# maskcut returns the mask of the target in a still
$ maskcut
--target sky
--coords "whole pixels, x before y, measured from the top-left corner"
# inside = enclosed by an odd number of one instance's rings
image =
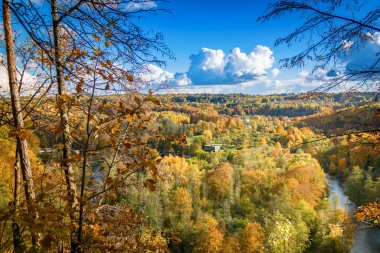
[[[252,47],[259,44],[272,45],[275,37],[269,38],[270,33],[266,31],[262,25],[257,25],[255,21],[256,17],[265,10],[265,4],[260,3],[254,4],[245,4],[241,3],[237,4],[232,2],[211,0],[207,1],[193,0],[194,1],[179,0],[164,4],[159,4],[168,8],[173,14],[162,13],[154,17],[149,17],[151,22],[150,24],[154,30],[162,32],[169,47],[174,53],[177,59],[176,62],[168,63],[168,71],[180,71],[187,67],[189,63],[189,55],[198,51],[203,47],[226,50],[227,51],[237,46],[244,50],[252,50]]]
[[[283,45],[275,47],[274,43],[277,38],[286,36],[302,23],[301,17],[297,13],[263,23],[258,23],[256,19],[265,12],[269,0],[236,0],[232,1],[220,0],[173,0],[165,3],[159,2],[152,2],[156,7],[168,9],[169,12],[147,17],[142,23],[144,29],[162,32],[165,42],[172,51],[176,59],[167,61],[166,67],[147,66],[146,71],[140,75],[146,82],[167,83],[172,87],[172,92],[197,93],[240,93],[259,94],[282,93],[297,93],[311,91],[329,80],[331,69],[321,70],[311,73],[312,63],[307,62],[303,68],[282,69],[278,60],[293,56],[305,47],[304,42],[295,43],[290,47]],[[366,0],[362,0],[362,12],[366,13],[371,7]],[[352,56],[357,62],[364,60],[360,52]],[[369,44],[369,59],[374,55],[374,46]],[[362,14],[349,9],[352,15],[360,16]],[[374,40],[371,44],[376,44],[377,51],[380,41]],[[374,34],[375,38],[379,38],[379,34]],[[347,10],[342,10],[346,16]],[[351,62],[349,58],[346,63]]]
[[[271,0],[166,0],[162,1],[146,0],[133,0],[128,7],[132,10],[156,8],[166,10],[153,15],[146,15],[141,19],[136,20],[136,24],[142,27],[144,31],[161,32],[164,37],[164,41],[173,54],[175,59],[164,58],[167,66],[157,66],[149,63],[136,75],[145,82],[171,87],[160,92],[167,93],[236,93],[259,94],[284,93],[298,93],[310,91],[330,80],[331,69],[320,70],[315,72],[310,72],[314,63],[308,62],[301,68],[283,69],[279,63],[280,59],[293,56],[307,46],[301,41],[289,47],[285,45],[274,46],[276,39],[286,36],[304,22],[298,14],[289,15],[263,23],[258,23],[256,19],[264,13]],[[380,52],[380,33],[370,34],[371,39],[358,51],[351,50],[352,45],[351,41],[343,42],[348,44],[343,66],[354,66],[358,63],[366,62],[370,63],[374,61],[374,56]],[[371,0],[361,0],[362,6],[361,11],[350,10],[349,15],[359,16],[365,13],[378,4]],[[0,89],[8,86],[6,73],[5,69],[0,67]],[[32,0],[38,4],[42,0]]]
[[[296,27],[297,18],[288,18],[278,21],[273,21],[266,23],[257,23],[256,19],[263,14],[269,1],[265,0],[238,0],[234,1],[218,0],[175,0],[164,4],[158,2],[158,7],[166,8],[172,13],[161,13],[155,16],[150,16],[147,27],[163,33],[165,41],[169,47],[174,53],[177,59],[175,62],[168,62],[168,70],[174,72],[181,71],[189,65],[189,56],[197,52],[204,47],[215,49],[220,49],[227,52],[238,46],[243,51],[249,51],[253,50],[255,46],[260,45],[267,46],[274,49],[274,41],[280,36],[286,35],[291,29]],[[287,56],[290,52],[296,50],[285,48],[288,52],[285,53],[284,47],[275,50],[279,58]]]
[[[285,35],[297,26],[299,17],[287,17],[281,20],[276,20],[265,23],[257,23],[256,19],[263,14],[269,1],[265,0],[238,0],[234,1],[216,0],[174,0],[166,3],[157,2],[157,7],[167,9],[169,13],[160,13],[154,16],[150,16],[142,23],[145,29],[161,32],[164,36],[164,40],[175,56],[175,60],[168,60],[164,71],[169,72],[155,75],[152,79],[164,80],[164,76],[171,76],[171,74],[192,72],[191,79],[192,85],[187,85],[174,83],[175,91],[194,92],[228,93],[233,92],[253,93],[274,92],[266,87],[269,86],[276,90],[276,80],[269,80],[261,75],[267,74],[283,80],[297,79],[302,69],[277,70],[280,66],[278,62],[282,58],[294,55],[303,46],[297,45],[291,48],[284,46],[274,47],[274,43],[277,38]],[[225,58],[238,57],[236,65],[244,65],[243,72],[248,72],[245,78],[223,78],[203,78],[213,75],[205,71],[197,73],[196,69],[204,67],[200,62],[214,59],[216,54],[221,57],[221,52]],[[239,71],[239,66],[234,66],[234,70]],[[249,55],[256,50],[255,57]],[[291,91],[284,87],[283,92]],[[256,83],[250,86],[247,82]],[[241,57],[236,55],[239,51]],[[243,63],[250,61],[251,57],[251,63]],[[231,51],[236,53],[231,55]]]

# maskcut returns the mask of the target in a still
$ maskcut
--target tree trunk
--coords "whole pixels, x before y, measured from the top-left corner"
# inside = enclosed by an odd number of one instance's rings
[[[62,155],[62,159],[61,164],[65,174],[66,185],[67,189],[68,207],[70,217],[71,221],[71,238],[70,236],[71,244],[71,252],[76,252],[78,246],[76,241],[75,232],[75,227],[72,225],[75,221],[75,215],[77,204],[77,200],[76,187],[74,179],[74,174],[70,159],[71,155],[71,144],[69,122],[66,100],[63,98],[65,94],[65,87],[64,82],[65,82],[62,71],[61,54],[61,50],[59,30],[58,17],[58,5],[57,0],[52,0],[51,3],[53,26],[54,50],[54,56],[58,89],[58,105],[59,109],[62,132],[61,139],[63,146]]]
[[[25,132],[20,97],[19,89],[16,72],[16,61],[14,49],[13,33],[12,28],[10,6],[9,0],[2,0],[4,33],[6,46],[7,59],[7,63],[12,110],[17,144],[19,151],[20,166],[24,182],[24,187],[26,200],[29,212],[30,212],[32,219],[38,219],[38,214],[35,205],[35,196],[31,166],[28,153],[28,144],[24,132]],[[38,246],[39,235],[37,234],[32,234],[33,246]]]
[[[16,145],[15,165],[14,174],[14,186],[13,199],[13,203],[14,217],[17,218],[18,214],[19,195],[18,197],[19,186],[20,164],[19,148],[17,144]],[[21,252],[20,253],[25,251],[22,240],[20,228],[18,223],[13,218],[12,224],[13,240],[14,252],[17,253]]]

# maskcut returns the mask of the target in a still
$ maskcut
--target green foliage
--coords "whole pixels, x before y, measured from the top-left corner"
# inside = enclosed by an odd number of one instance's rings
[[[333,95],[314,103],[310,101],[295,101],[295,97],[278,95],[268,97],[237,95],[216,96],[188,95],[166,95],[162,99],[170,99],[176,103],[157,108],[150,114],[152,122],[144,122],[146,129],[134,128],[136,146],[128,143],[123,146],[122,156],[106,180],[110,187],[117,183],[120,191],[111,191],[104,196],[107,210],[89,212],[85,234],[89,245],[93,244],[97,247],[116,239],[118,232],[125,239],[130,227],[136,240],[141,242],[147,247],[164,249],[167,245],[172,252],[334,252],[343,252],[352,245],[352,224],[342,211],[335,209],[325,198],[327,194],[326,170],[345,180],[346,193],[355,203],[362,204],[378,201],[380,194],[380,181],[378,175],[380,160],[377,150],[371,150],[343,137],[330,140],[315,141],[324,137],[306,124],[309,119],[292,119],[284,115],[300,116],[328,109],[333,105]],[[90,162],[100,170],[88,170],[88,180],[90,187],[85,190],[93,194],[103,185],[95,179],[105,180],[106,169],[113,157],[108,153],[111,149],[107,149],[103,152],[91,154]],[[2,161],[11,179],[13,155],[5,152],[15,145],[7,140],[0,143],[0,148],[7,160]],[[8,204],[11,192],[5,177],[0,186],[0,193],[3,201],[0,206],[4,207]],[[52,237],[67,237],[68,228],[66,223],[62,229],[51,226],[48,235]],[[58,170],[59,166],[54,164],[49,185],[58,185],[61,176]],[[224,147],[217,153],[204,150],[204,145],[219,143]],[[103,131],[96,144],[100,146],[108,141],[110,128]],[[145,168],[128,175],[128,180],[123,179],[123,174],[138,166]],[[51,213],[58,216],[59,210],[45,202],[46,212],[51,207]],[[143,158],[143,152],[148,152],[147,159],[136,165],[133,159]],[[134,240],[125,240],[132,247],[137,247]],[[123,213],[128,220],[124,220],[114,213]],[[112,231],[108,234],[107,228],[101,224],[107,224]],[[119,133],[111,137],[117,142]],[[116,245],[108,245],[109,249],[116,249]],[[153,134],[144,136],[144,130]],[[52,140],[44,140],[44,145]],[[151,166],[149,171],[143,166]],[[51,197],[53,203],[58,200]]]
[[[270,252],[276,253],[285,252],[303,252],[309,245],[309,236],[308,238],[309,229],[303,221],[299,220],[293,223],[287,218],[283,215],[277,211],[266,222],[266,230],[268,234],[267,241],[269,248]]]

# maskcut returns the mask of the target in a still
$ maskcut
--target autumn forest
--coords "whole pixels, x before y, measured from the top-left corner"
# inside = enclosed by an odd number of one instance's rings
[[[257,19],[258,23],[270,22],[290,13],[302,13],[305,23],[287,36],[276,41],[275,45],[299,43],[309,31],[311,36],[306,49],[280,61],[282,65],[267,73],[268,67],[260,67],[269,48],[258,46],[249,56],[235,49],[226,56],[222,51],[202,48],[199,54],[190,56],[193,65],[203,52],[208,58],[202,62],[205,66],[191,66],[188,72],[171,74],[162,70],[168,62],[175,60],[175,52],[167,45],[163,34],[145,28],[145,20],[171,11],[161,6],[171,2],[143,0],[38,0],[1,0],[2,15],[0,47],[0,252],[146,252],[211,253],[376,252],[380,252],[380,156],[379,49],[376,54],[366,53],[377,60],[372,64],[365,63],[358,69],[351,65],[344,71],[327,70],[358,43],[380,45],[379,8],[369,10],[361,20],[339,16],[340,8],[356,5],[358,1],[308,1],[273,1]],[[247,87],[291,69],[310,61],[315,65],[304,79],[307,90],[281,92],[209,92],[208,88],[222,87],[226,84]],[[210,83],[205,83],[194,72],[199,70]],[[209,70],[215,64],[223,63],[223,70]],[[248,60],[250,66],[239,67],[243,58]],[[317,80],[311,77],[313,73],[325,74]],[[275,60],[270,53],[268,60],[271,68]],[[161,70],[160,75],[151,74],[152,69]],[[147,72],[155,78],[146,79]]]

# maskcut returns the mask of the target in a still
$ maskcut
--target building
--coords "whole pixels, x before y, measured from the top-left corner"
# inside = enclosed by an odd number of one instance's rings
[[[53,151],[53,149],[51,148],[40,148],[39,153],[42,154],[46,154],[54,152]]]
[[[210,152],[214,152],[216,153],[223,149],[222,145],[220,144],[208,144],[210,145],[205,145],[203,149],[204,149],[204,151]]]

